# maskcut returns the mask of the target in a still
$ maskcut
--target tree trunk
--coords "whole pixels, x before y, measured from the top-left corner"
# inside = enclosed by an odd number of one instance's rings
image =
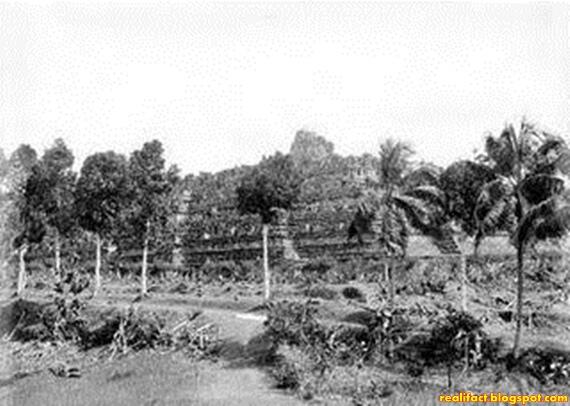
[[[393,277],[392,266],[392,261],[387,259],[384,263],[384,268],[385,278],[388,285],[388,301],[389,309],[393,311],[395,299],[395,290]]]
[[[19,254],[19,268],[17,284],[17,296],[22,296],[24,290],[26,277],[26,272],[25,255],[28,248],[25,243],[20,249]]]
[[[96,234],[96,253],[95,276],[95,280],[94,297],[98,294],[101,287],[101,247],[102,243],[101,238],[99,234]]]
[[[520,245],[517,249],[517,305],[516,309],[517,313],[516,318],[516,326],[513,350],[512,352],[515,359],[518,358],[519,352],[520,343],[522,332],[522,320],[523,306],[523,291],[524,287],[523,280],[523,261],[524,247]]]
[[[263,257],[264,281],[264,297],[265,301],[269,301],[271,295],[270,286],[270,281],[271,277],[269,268],[268,251],[268,238],[269,224],[262,224],[262,233]]]
[[[393,263],[391,259],[384,260],[384,268],[385,278],[388,285],[388,307],[390,318],[386,333],[387,335],[387,355],[390,362],[393,360],[394,348],[394,341],[392,335],[392,321],[393,313],[395,305],[395,293],[393,273]]]
[[[147,276],[148,248],[148,237],[145,237],[143,248],[142,268],[141,277],[141,294],[146,296],[147,292]]]
[[[462,253],[459,258],[459,267],[461,290],[461,308],[463,312],[467,312],[467,267],[466,256]]]
[[[56,231],[55,236],[55,269],[56,275],[61,275],[61,245],[59,235]]]

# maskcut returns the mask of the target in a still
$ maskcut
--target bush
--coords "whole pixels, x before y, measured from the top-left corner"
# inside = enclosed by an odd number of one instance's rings
[[[542,385],[551,384],[557,384],[564,385],[570,383],[570,352],[547,348],[529,348],[523,352],[516,362],[517,369],[530,374],[536,378]]]
[[[352,286],[348,286],[342,289],[342,294],[345,298],[358,301],[359,302],[366,302],[366,296],[361,290],[356,287]]]
[[[408,370],[414,374],[421,374],[426,367],[433,367],[446,366],[448,370],[448,379],[451,379],[451,372],[455,365],[461,363],[467,368],[484,369],[489,362],[496,362],[501,344],[500,339],[489,339],[483,330],[481,322],[468,313],[451,310],[448,314],[435,320],[427,335],[417,335],[404,346],[397,351],[397,357],[407,363]]]
[[[309,357],[314,358],[317,366],[323,371],[336,364],[353,364],[365,359],[371,354],[377,343],[373,334],[375,325],[370,329],[366,327],[339,325],[327,327],[318,323],[315,317],[316,309],[309,303],[284,302],[272,303],[265,325],[267,329],[265,333],[272,345],[274,355],[281,344],[301,348]]]
[[[299,386],[302,379],[301,375],[303,375],[306,369],[306,358],[304,355],[302,350],[298,348],[285,345],[278,350],[277,359],[274,365],[270,370],[270,372],[276,383],[276,387],[280,389],[297,389]]]
[[[116,326],[116,330],[113,335],[111,343],[115,350],[125,353],[128,349],[132,349],[136,351],[148,348],[154,348],[161,344],[166,344],[168,339],[163,333],[166,323],[164,319],[159,317],[153,313],[147,315],[135,312],[131,307],[125,315],[121,314],[117,315],[115,319],[112,318],[108,321],[109,331]],[[99,335],[99,345],[107,343],[101,341]],[[94,337],[91,337],[92,341]]]
[[[24,341],[32,340],[51,341],[80,341],[86,322],[83,311],[85,304],[79,298],[79,294],[89,287],[89,278],[74,271],[63,272],[53,288],[56,296],[51,303],[35,308],[34,313],[24,312],[21,316],[24,322],[19,324],[15,330],[15,338]]]
[[[274,302],[269,304],[269,310],[267,319],[264,323],[267,335],[271,340],[275,349],[281,344],[292,345],[302,347],[324,343],[327,337],[326,329],[321,326],[317,321],[315,315],[317,310],[309,302],[303,303],[284,301],[279,302]]]

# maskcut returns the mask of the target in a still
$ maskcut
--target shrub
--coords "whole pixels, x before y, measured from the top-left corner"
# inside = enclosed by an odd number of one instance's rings
[[[483,330],[481,322],[468,313],[451,310],[448,314],[435,320],[427,335],[417,335],[404,346],[398,349],[396,354],[398,358],[408,363],[408,370],[414,374],[420,374],[427,367],[447,366],[448,378],[450,382],[452,370],[456,364],[463,363],[465,368],[473,367],[477,369],[482,369],[490,362],[497,361],[501,343],[499,339],[489,339]]]
[[[352,286],[348,286],[342,289],[342,294],[345,298],[355,300],[359,302],[366,302],[366,296],[361,290],[356,287]]]
[[[297,389],[302,381],[302,376],[307,368],[306,367],[307,360],[301,349],[285,345],[278,350],[277,359],[274,365],[270,370],[270,372],[276,383],[276,387],[280,389]]]
[[[137,312],[131,307],[125,316],[121,314],[115,319],[110,319],[108,324],[112,327],[117,327],[111,343],[114,350],[124,353],[130,348],[136,351],[148,348],[154,348],[160,344],[166,344],[168,339],[163,333],[166,323],[164,319],[159,317],[155,314],[145,315]],[[98,344],[103,344],[100,340]]]
[[[309,302],[303,303],[284,301],[279,302],[274,302],[269,304],[269,310],[267,319],[264,324],[266,328],[266,333],[275,347],[281,344],[293,345],[303,347],[325,342],[327,336],[327,332],[317,321],[315,315],[317,310]]]
[[[20,323],[15,330],[16,338],[23,341],[33,340],[52,341],[79,341],[86,324],[83,310],[85,305],[78,295],[89,287],[89,279],[75,271],[67,271],[62,273],[54,288],[56,296],[51,303],[36,308],[34,313],[23,313],[24,323]]]
[[[280,345],[288,345],[303,349],[309,357],[314,358],[317,365],[323,371],[335,364],[353,364],[368,357],[378,342],[373,334],[377,326],[375,323],[371,328],[365,327],[340,325],[327,327],[318,323],[315,317],[316,309],[309,303],[298,303],[285,301],[272,304],[265,324],[266,328],[266,334],[273,346],[273,354],[277,351]]]
[[[516,367],[522,371],[530,374],[540,381],[542,385],[551,384],[559,384],[563,385],[570,382],[570,352],[548,348],[529,348],[523,352],[516,362]]]

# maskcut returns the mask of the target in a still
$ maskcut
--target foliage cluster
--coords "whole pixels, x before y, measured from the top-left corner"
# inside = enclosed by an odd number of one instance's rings
[[[15,329],[14,334],[15,338],[24,341],[34,340],[49,341],[68,341],[79,342],[83,340],[87,322],[85,315],[85,300],[79,295],[90,285],[87,277],[76,272],[68,270],[62,274],[54,287],[55,296],[52,302],[37,309],[22,309],[21,319]]]
[[[363,383],[351,382],[336,388],[329,386],[326,382],[341,373],[355,368],[367,370],[380,366],[386,367],[401,363],[412,376],[420,375],[427,369],[446,367],[449,375],[460,365],[465,369],[482,369],[499,359],[500,341],[489,339],[483,328],[482,323],[469,314],[453,311],[431,319],[428,325],[416,322],[404,307],[390,310],[386,307],[366,310],[366,316],[359,322],[361,326],[349,325],[326,326],[317,320],[317,313],[310,303],[278,302],[270,306],[265,335],[271,340],[275,363],[271,373],[279,386],[296,390],[302,397],[309,398],[324,393],[342,395],[348,394],[355,400],[360,397],[385,396],[391,392],[382,379]]]
[[[515,368],[523,372],[529,373],[537,379],[544,385],[552,384],[567,385],[570,380],[570,352],[561,350],[548,348],[530,348],[523,351],[519,359],[516,363]]]

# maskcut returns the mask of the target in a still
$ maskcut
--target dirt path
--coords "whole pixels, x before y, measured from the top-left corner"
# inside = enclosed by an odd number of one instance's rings
[[[194,362],[176,353],[164,355],[151,352],[142,352],[132,356],[88,368],[79,379],[57,378],[48,371],[18,380],[12,384],[0,388],[0,405],[20,406],[45,405],[63,406],[88,405],[199,405],[272,406],[299,405],[304,404],[292,396],[271,388],[271,383],[264,371],[248,362],[251,355],[264,350],[262,341],[252,339],[262,332],[263,315],[219,308],[202,308],[203,314],[221,327],[220,335],[227,343],[218,362],[206,361]],[[179,303],[158,303],[151,300],[136,304],[142,308],[189,311],[197,307]],[[107,298],[94,301],[95,306],[129,306],[130,301],[111,300]]]

